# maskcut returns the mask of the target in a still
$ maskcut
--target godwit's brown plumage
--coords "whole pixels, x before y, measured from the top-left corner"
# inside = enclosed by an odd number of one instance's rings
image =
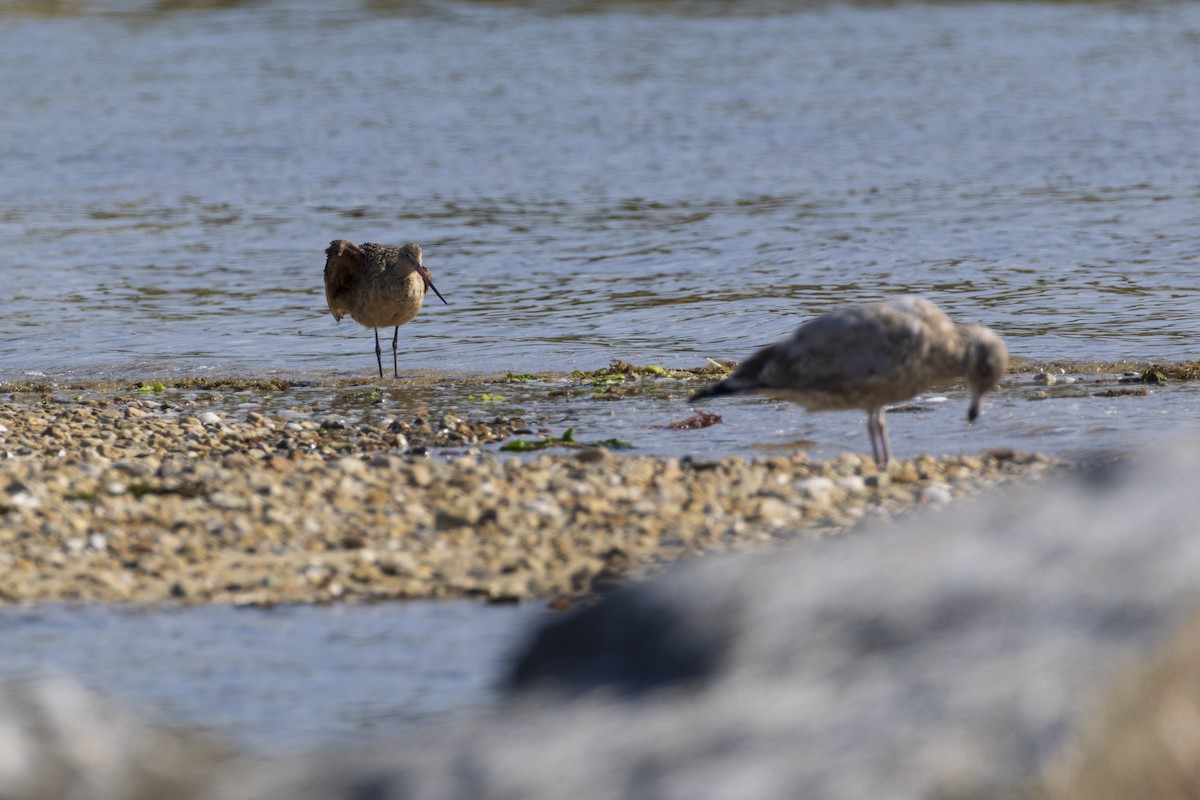
[[[380,327],[395,326],[392,344],[394,374],[398,376],[397,352],[398,328],[416,316],[422,305],[427,287],[446,303],[432,282],[430,274],[423,264],[421,247],[414,242],[398,247],[367,243],[357,245],[345,240],[333,240],[326,250],[327,259],[324,270],[325,291],[329,310],[338,322],[345,313],[357,322],[375,330],[375,349],[380,378],[383,374],[378,331]]]
[[[902,297],[830,312],[801,325],[791,337],[757,351],[724,380],[693,395],[692,400],[749,392],[767,393],[797,402],[810,410],[862,409],[868,412],[868,429],[875,461],[884,466],[891,457],[883,406],[910,398],[938,382],[963,377],[972,394],[967,418],[973,422],[978,416],[983,395],[998,384],[1007,367],[1007,349],[998,335],[986,327],[954,324],[935,304],[918,297]]]

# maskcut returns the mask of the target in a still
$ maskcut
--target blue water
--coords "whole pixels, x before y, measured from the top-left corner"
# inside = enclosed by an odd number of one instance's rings
[[[684,366],[712,357],[738,358],[820,310],[901,292],[926,294],[962,319],[995,326],[1018,354],[1038,358],[1190,358],[1200,329],[1200,245],[1193,230],[1200,171],[1200,4],[1061,3],[853,4],[582,3],[570,7],[475,2],[293,3],[278,1],[211,5],[111,2],[64,14],[57,4],[6,4],[0,36],[0,246],[10,293],[0,331],[0,375],[307,371],[370,374],[370,333],[327,314],[321,284],[322,250],[331,238],[419,243],[450,306],[430,306],[402,332],[405,367],[480,371],[597,368],[612,358]],[[15,13],[39,5],[58,14]]]
[[[397,603],[377,606],[295,606],[261,609],[223,607],[161,608],[48,605],[0,609],[0,680],[64,674],[149,717],[206,729],[224,740],[264,753],[349,744],[405,730],[484,707],[496,700],[496,683],[529,625],[547,613],[541,606],[493,606],[457,601]]]

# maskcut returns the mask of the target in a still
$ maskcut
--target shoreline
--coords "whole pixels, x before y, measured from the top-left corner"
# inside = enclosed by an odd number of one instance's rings
[[[48,393],[75,390],[110,392],[130,391],[142,386],[158,384],[166,389],[283,391],[297,387],[350,388],[375,384],[391,388],[415,385],[473,386],[520,383],[524,380],[555,383],[588,382],[622,375],[628,378],[673,378],[688,381],[713,380],[727,375],[736,365],[736,361],[708,358],[705,363],[692,367],[670,367],[636,364],[613,358],[608,365],[588,370],[551,370],[523,373],[484,371],[448,371],[428,369],[411,370],[398,379],[386,374],[382,377],[364,369],[358,374],[278,370],[268,372],[265,378],[261,370],[232,371],[210,375],[172,374],[129,368],[123,377],[96,377],[70,372],[59,374],[39,373],[32,377],[0,376],[0,394],[21,393]],[[1010,353],[1007,377],[1048,372],[1071,375],[1104,375],[1121,376],[1156,369],[1169,381],[1200,381],[1200,360],[1119,359],[1115,360],[1081,360],[1030,358]]]
[[[941,506],[1009,482],[1034,480],[1073,465],[1055,458],[1003,449],[972,456],[920,456],[880,471],[868,457],[852,454],[812,462],[803,454],[726,456],[709,460],[626,453],[619,439],[585,443],[517,416],[488,415],[487,403],[477,404],[472,419],[435,410],[464,397],[503,391],[517,396],[506,407],[583,395],[602,399],[682,397],[732,366],[715,362],[688,371],[616,362],[594,371],[497,376],[424,374],[397,380],[182,377],[155,380],[0,383],[0,520],[0,604],[50,601],[258,605],[461,598],[507,603],[549,598],[563,605],[694,555],[761,548],[780,541],[839,535],[922,506]],[[1169,364],[1016,361],[1009,373],[1101,374],[1096,383],[1153,383],[1200,378],[1200,361]],[[388,415],[384,396],[402,389],[429,413],[409,419]],[[516,455],[494,451],[505,440],[534,446]]]
[[[811,462],[802,455],[696,459],[622,454],[620,450],[584,445],[514,456],[476,449],[480,444],[534,432],[517,419],[359,420],[301,407],[252,409],[212,388],[197,396],[140,383],[138,392],[91,385],[83,392],[14,393],[0,405],[0,517],[0,602],[10,604],[46,601],[259,605],[457,598],[509,602],[557,598],[561,606],[677,560],[707,553],[758,549],[781,541],[837,535],[920,506],[943,506],[1007,482],[1035,479],[1068,466],[1045,456],[1000,450],[978,456],[922,457],[893,463],[885,472],[858,454]],[[260,399],[286,390],[271,383],[236,389]],[[437,459],[412,454],[439,448],[466,449]]]

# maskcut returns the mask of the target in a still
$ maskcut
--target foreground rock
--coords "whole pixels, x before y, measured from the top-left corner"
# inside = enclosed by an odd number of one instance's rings
[[[208,798],[621,798],[1010,798],[1044,791],[1058,797],[1193,797],[1200,769],[1200,691],[1196,690],[1200,539],[1195,534],[1200,448],[1184,454],[1139,466],[1133,475],[1106,471],[1075,482],[1057,482],[882,530],[794,548],[768,557],[737,557],[699,562],[611,596],[599,605],[550,625],[532,643],[513,672],[514,699],[485,719],[344,756],[318,757],[225,773],[209,790]],[[1103,764],[1102,788],[1086,781]],[[1125,718],[1137,733],[1130,743]]]
[[[160,800],[164,798],[186,798],[230,760],[231,752],[196,734],[155,726],[64,679],[0,684],[0,796],[8,800],[49,800],[56,797],[83,800]]]
[[[396,798],[869,798],[1185,798],[1200,791],[1200,580],[1199,496],[1200,446],[1126,471],[1115,469],[1020,490],[900,524],[763,555],[701,561],[611,595],[596,606],[550,624],[526,647],[510,678],[510,699],[482,718],[433,729],[349,753],[232,761],[201,739],[146,724],[69,685],[50,681],[0,690],[0,795],[15,800],[55,797],[112,798],[170,797],[221,800]]]

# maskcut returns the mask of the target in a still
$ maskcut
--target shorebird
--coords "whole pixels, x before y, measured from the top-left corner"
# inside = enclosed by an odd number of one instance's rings
[[[397,247],[368,243],[357,245],[341,239],[332,241],[326,251],[324,279],[328,308],[338,323],[346,313],[363,326],[373,328],[375,333],[375,350],[380,377],[383,377],[382,354],[378,334],[379,327],[395,326],[392,344],[394,374],[398,377],[397,348],[399,326],[414,318],[422,306],[427,288],[432,289],[442,302],[448,304],[433,284],[430,273],[423,264],[421,247],[416,242]]]
[[[997,386],[1006,370],[1008,355],[1002,339],[988,327],[955,324],[936,305],[919,297],[902,297],[833,311],[802,324],[790,337],[757,351],[727,378],[691,396],[692,401],[726,395],[756,392],[791,400],[810,410],[865,410],[874,460],[883,467],[892,458],[884,415],[884,405],[905,400],[941,381],[962,377],[971,393],[967,419],[973,423],[979,415],[983,394]]]

